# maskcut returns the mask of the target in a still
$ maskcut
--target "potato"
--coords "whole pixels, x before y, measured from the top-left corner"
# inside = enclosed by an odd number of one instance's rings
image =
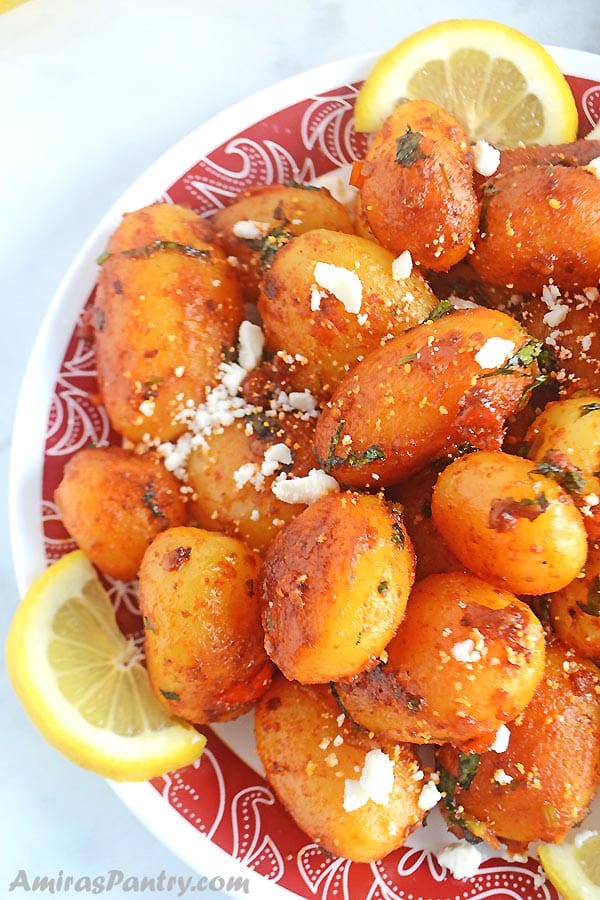
[[[573,291],[597,285],[600,279],[600,181],[592,171],[579,166],[548,165],[530,165],[490,180],[484,194],[480,232],[470,259],[471,266],[484,281],[499,285],[510,285],[514,291],[522,293],[541,292],[544,285],[554,284],[562,291]]]
[[[438,763],[442,770],[439,788],[446,791],[445,807],[447,818],[454,828],[469,830],[496,846],[500,840],[514,851],[524,851],[530,841],[561,842],[571,828],[582,820],[600,782],[600,680],[598,669],[591,663],[554,644],[547,648],[544,676],[532,700],[520,716],[509,725],[510,736],[507,749],[502,752],[487,751],[477,759],[466,760],[447,744],[438,753]],[[466,761],[475,771],[469,786],[463,789],[457,783],[460,768]]]
[[[344,484],[356,487],[383,486],[399,482],[465,442],[479,448],[496,449],[501,445],[505,418],[518,407],[527,389],[532,383],[537,366],[534,360],[539,349],[510,316],[496,311],[478,308],[453,311],[432,322],[426,322],[397,337],[371,353],[344,378],[320,416],[315,433],[316,452],[322,466]]]
[[[557,480],[571,496],[583,515],[586,528],[590,540],[600,540],[600,479],[597,474],[600,470],[600,395],[579,392],[570,397],[548,404],[528,429],[525,440],[528,458],[538,463],[538,468]]]
[[[379,859],[400,846],[423,819],[425,810],[419,808],[418,802],[423,783],[419,762],[412,748],[406,744],[395,745],[370,738],[345,720],[326,686],[304,686],[289,682],[279,675],[261,700],[255,712],[255,727],[257,750],[265,769],[267,778],[281,801],[301,829],[328,853],[360,862],[369,862]],[[375,768],[372,791],[381,790],[381,796],[374,800],[370,795],[363,806],[347,811],[344,807],[345,793],[359,781],[365,765]],[[393,778],[389,778],[389,800],[386,796],[388,768]],[[377,763],[383,767],[383,775],[379,775]]]
[[[361,725],[392,740],[420,743],[441,743],[445,741],[460,744],[495,734],[500,726],[515,718],[529,702],[543,674],[545,650],[543,627],[527,605],[508,592],[496,589],[470,574],[456,572],[429,576],[416,584],[409,598],[404,618],[387,648],[387,659],[375,669],[336,687],[341,702],[352,718]]]
[[[332,493],[321,497],[287,525],[267,550],[261,571],[259,591],[267,654],[288,678],[304,683],[322,683],[349,677],[374,666],[402,618],[414,576],[414,552],[398,510],[378,497],[351,493]]]
[[[157,536],[144,555],[140,571],[139,590],[140,607],[144,623],[147,668],[156,697],[169,712],[193,723],[205,723],[232,719],[247,711],[265,690],[271,680],[272,666],[264,652],[259,607],[255,588],[259,563],[259,558],[239,540],[193,527],[177,527],[166,530]]]
[[[318,395],[328,395],[357,360],[379,345],[389,335],[398,334],[424,320],[437,304],[437,300],[420,274],[415,270],[405,278],[394,279],[392,267],[395,258],[389,251],[362,237],[318,229],[304,234],[289,242],[276,256],[262,280],[258,307],[262,317],[267,346],[274,350],[283,350],[305,357],[305,364],[298,367],[291,378],[298,389],[308,389]]]
[[[570,143],[550,145],[534,145],[503,149],[500,155],[500,163],[493,177],[509,176],[528,166],[558,165],[563,166],[584,166],[600,155],[600,141],[596,140],[580,139]],[[476,187],[481,188],[488,181],[485,177],[475,175]]]
[[[540,473],[533,462],[501,452],[480,451],[457,459],[441,473],[435,487],[432,502],[433,522],[450,548],[469,570],[496,585],[519,594],[539,595],[559,590],[577,577],[586,560],[587,539],[582,517],[570,497],[555,480]]]
[[[361,209],[377,240],[385,247],[396,253],[409,250],[418,263],[435,271],[446,271],[467,255],[477,230],[479,219],[479,206],[473,186],[472,156],[468,139],[458,120],[445,110],[426,100],[401,102],[383,124],[371,143],[364,160],[353,173],[353,182],[359,188]]]
[[[190,499],[190,515],[197,524],[210,530],[219,530],[241,538],[252,548],[260,552],[266,549],[283,526],[303,510],[307,504],[283,502],[272,491],[274,480],[286,471],[289,478],[306,476],[316,464],[311,450],[315,421],[290,414],[273,417],[257,413],[243,421],[239,420],[206,438],[207,446],[193,450],[188,463],[189,484],[194,491]],[[286,447],[291,461],[277,464],[277,458],[286,460]],[[271,468],[269,454],[276,456]],[[264,475],[262,470],[269,472],[273,466],[273,473]]]
[[[338,232],[353,233],[352,221],[345,207],[333,197],[327,188],[288,182],[250,188],[235,197],[230,205],[216,212],[212,220],[217,238],[227,254],[236,258],[238,273],[247,299],[252,302],[257,300],[259,282],[264,272],[272,263],[274,255],[291,237],[316,228],[324,228]]]
[[[139,455],[117,447],[80,449],[67,463],[54,497],[65,528],[92,562],[106,575],[126,581],[136,578],[146,548],[161,530],[187,522],[187,508],[177,479],[164,469],[159,458],[153,453]]]
[[[434,485],[439,475],[441,465],[432,464],[399,484],[391,487],[386,491],[386,497],[394,502],[400,503],[402,507],[404,524],[414,546],[416,557],[416,580],[419,581],[429,575],[444,572],[460,571],[465,568],[447,546],[433,523],[431,515],[431,501]]]
[[[177,413],[183,409],[187,400],[197,403],[204,401],[206,388],[213,385],[223,353],[235,343],[243,312],[243,300],[240,286],[222,251],[213,243],[211,227],[191,210],[176,205],[158,203],[126,215],[110,239],[107,252],[101,266],[94,306],[95,346],[100,390],[111,422],[119,433],[133,441],[141,441],[145,435],[164,441],[172,440],[185,430],[185,424],[177,420]]]
[[[574,650],[583,657],[595,660],[600,664],[600,548],[596,545],[591,545],[589,552],[583,578],[577,578],[549,598],[549,617],[555,633],[566,646]]]

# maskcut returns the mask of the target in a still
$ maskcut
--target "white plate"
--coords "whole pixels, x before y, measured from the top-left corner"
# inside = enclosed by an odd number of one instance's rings
[[[197,206],[204,215],[246,185],[295,177],[302,181],[323,175],[351,162],[365,143],[351,131],[351,112],[357,84],[367,73],[376,57],[362,56],[319,67],[278,84],[225,111],[191,133],[141,176],[108,211],[74,260],[52,302],[39,333],[23,381],[13,433],[9,498],[12,548],[18,583],[22,591],[45,566],[72,546],[61,532],[52,500],[52,485],[68,456],[91,436],[105,437],[110,433],[106,414],[88,401],[89,386],[94,376],[93,352],[75,333],[80,314],[93,289],[97,271],[96,260],[123,214],[162,197]],[[212,795],[212,811],[194,825],[189,820],[204,801],[194,797],[198,767],[175,778],[158,779],[155,785],[114,785],[115,791],[146,826],[192,868],[210,877],[224,874],[248,880],[251,895],[276,900],[301,896],[321,898],[371,896],[398,898],[412,892],[433,898],[458,894],[472,897],[552,897],[552,888],[535,884],[535,866],[496,861],[483,868],[481,876],[464,885],[448,880],[432,854],[415,840],[413,850],[369,867],[326,858],[310,843],[299,844],[297,830],[280,811],[278,820],[268,818],[278,806],[270,790],[256,773],[247,719],[218,731],[242,759],[237,760],[212,736],[199,769],[209,772],[205,792]],[[581,107],[583,133],[600,119],[600,56],[550,47],[564,73],[590,83],[573,82]],[[113,586],[119,602],[131,603],[130,591]],[[229,793],[229,780],[244,772],[243,784]],[[600,803],[596,801],[594,815],[600,814]]]

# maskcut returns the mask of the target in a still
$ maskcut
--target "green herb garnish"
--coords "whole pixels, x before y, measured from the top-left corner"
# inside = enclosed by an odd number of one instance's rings
[[[586,614],[596,617],[600,617],[600,575],[596,575],[589,586],[587,594],[587,601],[584,603],[577,601],[577,606]]]
[[[156,252],[160,252],[173,251],[190,257],[202,259],[209,259],[211,255],[209,250],[196,248],[190,245],[174,241],[158,239],[146,245],[140,247],[119,251],[113,254],[107,250],[99,256],[97,260],[98,264],[102,264],[110,257],[114,255],[135,259],[148,259]]]
[[[452,310],[453,306],[450,300],[445,299],[438,302],[438,304],[430,311],[425,320],[426,322],[430,322],[438,320]]]
[[[153,484],[150,480],[146,485],[142,500],[143,505],[148,508],[153,515],[159,518],[165,518],[164,514],[160,508],[157,502]]]
[[[159,688],[160,692],[167,700],[174,701],[180,701],[180,695],[173,691],[167,691]]]
[[[550,451],[544,458],[537,463],[534,472],[541,474],[554,480],[565,490],[569,493],[578,493],[583,490],[585,482],[582,470],[576,466],[569,464],[567,458],[562,459],[562,454]]]
[[[582,417],[590,413],[600,410],[600,403],[588,403],[590,404],[585,404],[580,407],[581,413],[580,411],[580,416]]]
[[[423,151],[420,144],[424,136],[421,132],[415,132],[408,126],[405,134],[398,138],[396,144],[397,147],[396,152],[395,161],[399,164],[405,167],[410,167],[417,162],[428,157]]]
[[[281,225],[271,230],[260,242],[258,247],[260,266],[263,271],[271,265],[274,255],[294,236]]]

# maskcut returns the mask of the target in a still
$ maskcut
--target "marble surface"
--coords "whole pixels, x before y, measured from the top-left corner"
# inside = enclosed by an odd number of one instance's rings
[[[485,0],[456,0],[451,8],[438,0],[403,5],[394,0],[307,0],[294,4],[263,0],[102,0],[31,0],[0,16],[0,299],[4,320],[1,336],[0,463],[4,474],[0,484],[1,536],[4,551],[0,557],[0,630],[4,636],[18,597],[9,548],[7,497],[9,446],[19,384],[38,326],[67,266],[97,221],[130,182],[174,142],[215,113],[259,89],[303,69],[349,55],[385,49],[411,31],[448,15],[496,18],[524,30],[542,42],[595,51],[600,48],[600,7],[596,0]],[[192,876],[192,872],[146,830],[121,803],[106,782],[72,766],[42,741],[14,698],[3,666],[0,675],[0,707],[3,719],[1,805],[4,823],[0,865],[0,894],[5,895],[21,868],[33,875],[103,875],[115,869],[131,875]],[[132,896],[115,887],[110,897]]]

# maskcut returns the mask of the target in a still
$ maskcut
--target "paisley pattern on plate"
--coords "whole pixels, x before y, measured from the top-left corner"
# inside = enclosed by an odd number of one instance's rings
[[[200,762],[152,782],[153,786],[188,823],[246,866],[302,897],[341,900],[360,897],[366,900],[466,900],[517,898],[548,900],[558,897],[550,884],[545,882],[534,859],[523,863],[487,860],[475,877],[464,882],[453,879],[430,851],[406,847],[374,865],[358,864],[326,855],[295,826],[264,780],[210,729],[206,729],[209,744]],[[205,216],[226,205],[236,193],[255,184],[289,180],[306,181],[322,176],[363,156],[367,139],[352,130],[352,109],[359,85],[354,83],[321,93],[267,116],[202,157],[174,183],[164,188],[163,200],[190,205]],[[77,450],[90,443],[118,442],[99,399],[88,318],[93,296],[82,299],[82,312],[67,349],[57,378],[47,425],[41,511],[46,557],[50,563],[74,547],[63,527],[52,499],[65,463]],[[123,628],[141,640],[141,628],[136,605],[135,586],[105,579]],[[581,78],[569,78],[579,106],[582,135],[600,120],[600,84]]]

